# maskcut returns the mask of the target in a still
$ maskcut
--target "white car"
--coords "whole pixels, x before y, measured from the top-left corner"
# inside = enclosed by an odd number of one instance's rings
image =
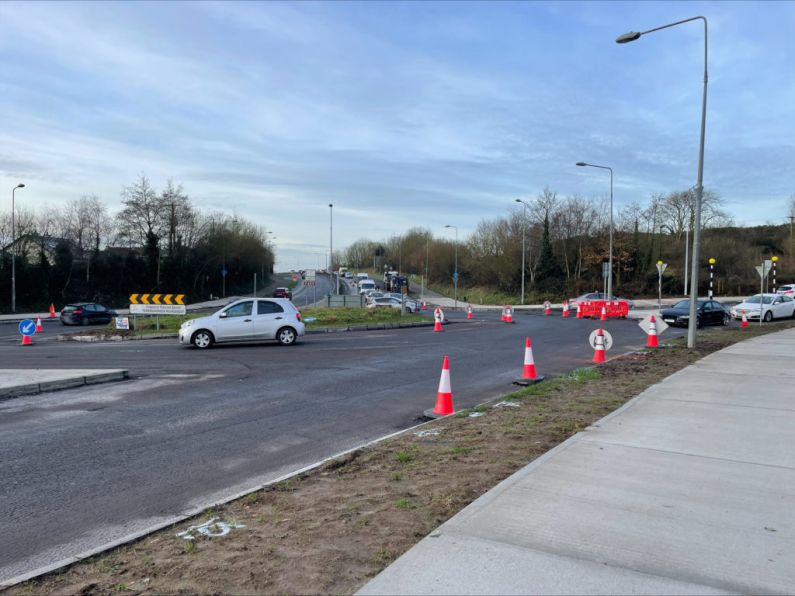
[[[377,290],[376,285],[374,281],[367,279],[368,280],[363,280],[359,282],[359,294],[366,294],[370,290]]]
[[[362,273],[357,273],[356,276],[357,280],[361,281],[362,280],[369,279],[369,275],[367,273],[361,272]]]
[[[777,293],[780,294],[789,296],[795,298],[795,284],[787,284],[781,286],[777,289]]]
[[[786,295],[765,293],[767,294],[755,295],[745,300],[731,309],[731,315],[736,319],[741,319],[744,311],[748,320],[760,320],[760,310],[764,311],[762,318],[765,322],[769,322],[776,318],[795,318],[795,300]],[[762,297],[761,301],[761,310],[760,308],[760,297]]]
[[[248,298],[233,302],[211,315],[190,320],[183,323],[179,332],[179,340],[182,345],[191,345],[204,350],[216,343],[241,342],[276,341],[283,345],[295,344],[297,338],[305,335],[305,327],[298,310],[289,300],[281,298]]]
[[[380,298],[375,298],[367,304],[367,308],[390,307],[399,310],[401,309],[401,300],[393,297],[382,297]],[[403,307],[406,313],[412,313],[417,312],[416,303],[404,302]]]

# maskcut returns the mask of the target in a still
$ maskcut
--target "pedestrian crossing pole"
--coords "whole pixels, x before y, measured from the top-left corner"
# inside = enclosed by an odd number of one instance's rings
[[[716,262],[716,258],[710,258],[709,261],[710,269],[709,294],[708,296],[710,300],[713,298],[713,287],[714,269],[714,265]]]
[[[773,287],[773,293],[775,294],[777,290],[776,277],[776,265],[778,260],[778,256],[773,256],[771,257],[772,265]]]

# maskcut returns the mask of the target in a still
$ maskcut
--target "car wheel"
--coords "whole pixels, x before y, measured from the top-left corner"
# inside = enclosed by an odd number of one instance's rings
[[[696,327],[700,329],[703,325],[702,324],[702,319],[700,315],[698,315],[696,321]]]
[[[730,323],[731,317],[729,314],[724,314],[722,321],[722,325],[725,326],[726,326]]]
[[[291,345],[296,342],[297,336],[295,330],[289,327],[284,327],[278,331],[277,336],[277,341],[282,345]]]
[[[209,331],[205,330],[198,330],[192,337],[192,342],[195,347],[201,349],[206,349],[212,346],[214,340],[213,336]]]
[[[771,322],[773,319],[773,315],[772,311],[767,311],[764,316],[764,322]]]

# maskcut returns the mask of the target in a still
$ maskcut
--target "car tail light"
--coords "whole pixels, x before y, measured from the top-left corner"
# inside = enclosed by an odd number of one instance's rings
[[[296,311],[296,317],[299,322],[301,321],[301,315],[300,311]]]
[[[77,315],[79,315],[83,313],[83,310],[81,309],[77,309],[73,311],[72,314]]]

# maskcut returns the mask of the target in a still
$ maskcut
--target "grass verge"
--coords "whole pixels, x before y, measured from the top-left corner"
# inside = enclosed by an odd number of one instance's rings
[[[598,367],[582,369],[503,396],[497,405],[492,402],[424,426],[421,432],[410,432],[326,463],[320,468],[253,493],[187,521],[48,576],[11,589],[11,594],[140,592],[165,593],[352,593],[432,530],[503,479],[575,433],[608,414],[651,385],[708,354],[743,339],[793,326],[787,324],[744,330],[710,330],[699,334],[699,348],[687,351],[682,340],[671,341],[671,347],[623,356]],[[190,547],[175,533],[212,518],[245,525],[220,538],[197,538]]]
[[[388,308],[377,308],[373,309],[361,308],[301,308],[303,320],[314,318],[315,320],[306,323],[308,328],[338,327],[347,327],[353,325],[360,325],[382,323],[414,322],[431,320],[429,316],[418,314],[407,314],[402,315],[396,309]]]

